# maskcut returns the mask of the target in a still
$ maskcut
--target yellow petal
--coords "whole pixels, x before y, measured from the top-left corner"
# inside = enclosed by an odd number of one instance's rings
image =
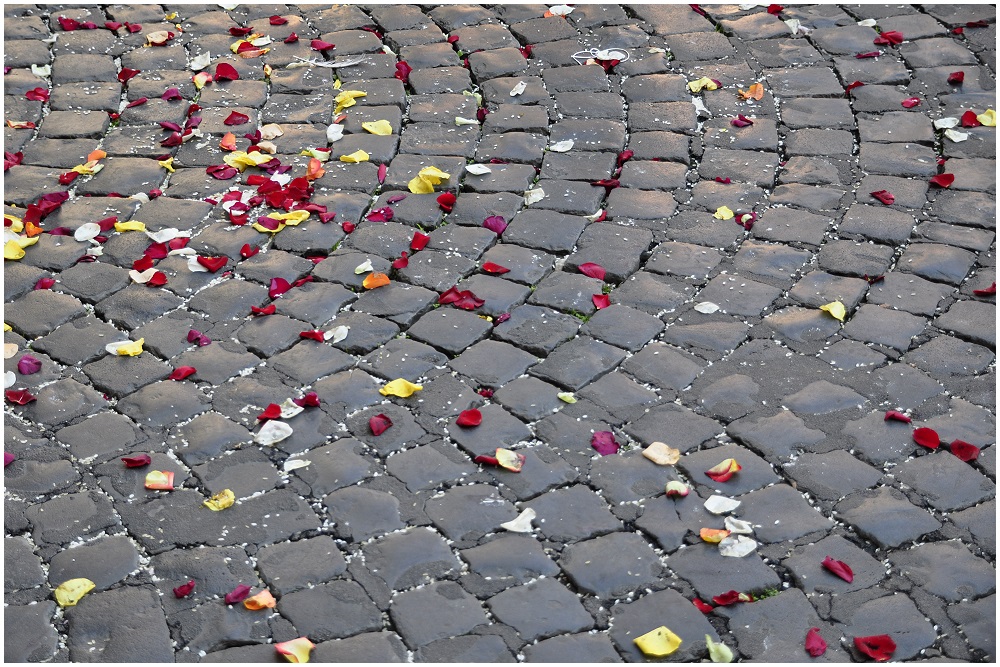
[[[379,120],[371,122],[362,122],[362,128],[373,134],[381,136],[388,136],[392,134],[392,127],[388,120]]]
[[[168,170],[168,172],[173,173],[175,172],[175,168],[172,165],[174,157],[170,157],[166,159],[158,161],[158,164],[162,167]]]
[[[711,543],[718,543],[730,535],[730,531],[725,529],[721,529],[701,528],[699,535],[703,541]]]
[[[561,392],[557,394],[557,398],[564,402],[569,404],[573,404],[577,402],[577,400],[572,392]]]
[[[731,663],[734,657],[731,649],[723,643],[719,643],[713,642],[710,635],[705,636],[707,646],[711,660],[716,663]]]
[[[197,90],[201,90],[207,83],[211,82],[213,78],[211,74],[203,71],[198,73],[191,78]]]
[[[343,84],[341,80],[337,77],[334,82],[333,86],[335,90],[341,90]]]
[[[356,99],[367,95],[364,91],[352,90],[348,90],[346,91],[342,91],[335,97],[336,107],[334,114],[337,115],[344,109],[356,105]]]
[[[143,222],[132,220],[134,221],[118,222],[115,223],[115,228],[117,232],[136,231],[146,231],[146,227]]]
[[[230,489],[226,489],[216,494],[209,499],[203,502],[205,506],[214,511],[220,511],[233,505],[235,501],[235,495]]]
[[[340,161],[347,163],[357,163],[369,161],[369,154],[363,150],[360,149],[349,155],[340,155]]]
[[[259,610],[267,608],[272,608],[276,606],[276,601],[270,591],[266,589],[259,593],[245,600],[243,604],[248,610]]]
[[[144,483],[145,488],[156,490],[173,490],[174,473],[155,470],[147,473]]]
[[[7,214],[9,215],[4,215],[4,219],[11,222],[10,226],[6,227],[6,229],[14,233],[19,233],[23,231],[24,227],[22,219],[18,217]]]
[[[702,78],[688,82],[688,88],[694,93],[699,93],[702,89],[711,90],[716,90],[718,86],[710,77],[703,77]]]
[[[414,393],[423,389],[422,385],[415,384],[401,378],[388,382],[384,387],[379,389],[379,393],[384,396],[410,397]]]
[[[23,249],[35,244],[39,241],[37,235],[34,237],[30,237],[23,235],[10,240],[16,244]]]
[[[12,331],[12,327],[8,324],[5,321],[3,324],[3,332]]]
[[[722,220],[728,220],[734,218],[734,212],[726,206],[720,206],[714,214],[714,218]]]
[[[21,260],[26,254],[23,248],[14,240],[9,240],[4,246],[4,260]]]
[[[443,171],[433,166],[423,167],[418,173],[418,176],[428,181],[433,185],[438,185],[444,180],[450,178],[450,174]]]
[[[820,306],[820,310],[826,311],[839,321],[843,322],[846,314],[846,309],[843,303],[839,301],[836,301]]]
[[[86,578],[75,578],[64,582],[55,589],[54,593],[56,600],[60,606],[64,607],[75,606],[84,595],[95,588],[96,583]]]
[[[329,160],[332,153],[330,150],[322,150],[313,148],[315,149],[304,149],[299,155],[309,156],[319,160],[322,162],[326,162]]]
[[[994,109],[989,109],[982,114],[977,115],[977,119],[983,126],[994,127],[996,126],[996,113]]]
[[[306,210],[300,210],[283,213],[271,213],[267,214],[267,217],[278,220],[285,221],[286,224],[291,225],[297,225],[309,218],[310,212]]]
[[[310,658],[310,651],[316,646],[306,637],[300,637],[293,640],[276,644],[275,647],[279,654],[283,655],[289,663],[308,663]]]
[[[431,194],[435,191],[433,185],[425,179],[419,176],[412,178],[408,183],[408,188],[412,194]]]
[[[664,657],[672,654],[679,648],[682,642],[681,638],[675,634],[665,626],[661,626],[641,636],[634,639],[634,642],[645,655],[652,657]]]
[[[117,347],[117,354],[120,356],[137,356],[142,353],[144,338],[140,338],[139,340],[124,344]]]

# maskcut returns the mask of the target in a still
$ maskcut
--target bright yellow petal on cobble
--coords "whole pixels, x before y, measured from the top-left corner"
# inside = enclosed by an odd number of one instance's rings
[[[367,95],[367,92],[356,90],[345,90],[347,91],[342,91],[335,97],[336,107],[334,115],[340,114],[343,109],[356,105],[356,99]]]
[[[138,231],[143,232],[147,230],[145,224],[139,221],[131,220],[133,221],[117,222],[115,224],[115,229],[117,232]]]
[[[646,656],[655,657],[662,657],[669,656],[677,650],[682,643],[682,639],[665,626],[661,626],[639,637],[636,637],[633,641]]]
[[[283,213],[270,213],[266,216],[273,219],[284,221],[283,222],[288,225],[297,225],[309,218],[310,212],[306,210],[299,210]]]
[[[843,322],[846,314],[846,309],[844,304],[839,301],[836,301],[820,306],[820,309],[827,312],[839,321]]]
[[[360,149],[353,153],[346,155],[340,155],[340,162],[351,163],[360,163],[369,161],[370,157],[368,153]]]
[[[275,647],[279,654],[283,655],[289,663],[308,663],[310,659],[310,651],[316,646],[306,637],[300,637],[289,641],[275,644]]]
[[[994,127],[996,126],[996,113],[994,109],[989,109],[982,114],[977,115],[977,119],[983,126]]]
[[[434,186],[438,185],[444,180],[450,178],[449,174],[433,166],[428,166],[420,170],[415,178],[410,180],[408,184],[409,190],[415,194],[430,194],[434,192]]]
[[[392,134],[392,127],[388,120],[379,120],[375,121],[362,123],[362,128],[370,133],[381,136],[388,136]]]
[[[714,80],[708,77],[701,77],[703,78],[688,82],[688,87],[691,92],[697,93],[704,89],[707,90],[715,90],[719,87]]]
[[[117,355],[122,356],[139,356],[143,351],[144,338],[140,338],[139,340],[119,345],[116,350]]]
[[[164,160],[158,160],[158,164],[169,172],[174,174],[175,170],[173,166],[173,157],[170,157]]]
[[[238,169],[242,172],[249,166],[257,166],[264,163],[269,162],[272,158],[265,153],[255,152],[249,154],[244,151],[235,151],[224,156],[223,161],[228,165]]]
[[[10,225],[5,229],[14,233],[19,233],[23,231],[24,227],[22,219],[18,217],[8,214],[4,216],[4,220],[10,221]]]
[[[733,211],[726,206],[722,206],[717,209],[717,211],[713,214],[716,219],[727,220],[732,219],[735,215]]]
[[[65,581],[55,589],[54,593],[56,600],[61,607],[75,606],[84,595],[95,588],[96,584],[92,581],[86,578],[76,578]]]
[[[235,494],[229,489],[224,489],[224,490],[208,499],[203,502],[205,506],[214,511],[220,511],[232,506],[235,501]]]
[[[388,383],[383,387],[379,389],[379,393],[384,396],[410,397],[414,393],[423,389],[422,385],[415,384],[401,378],[398,378]]]
[[[4,246],[4,259],[15,261],[22,259],[26,254],[23,248],[14,240],[9,240]]]

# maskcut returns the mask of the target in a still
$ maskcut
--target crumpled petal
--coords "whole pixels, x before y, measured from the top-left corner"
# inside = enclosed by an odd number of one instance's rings
[[[423,389],[422,385],[415,384],[401,378],[397,378],[379,389],[379,393],[384,396],[410,397],[414,393]]]
[[[204,505],[213,511],[221,511],[233,505],[235,501],[235,494],[229,489],[224,489],[224,490],[212,496],[203,502]]]
[[[254,437],[254,442],[263,445],[271,445],[281,441],[292,435],[293,431],[290,425],[283,422],[271,420],[265,423]]]
[[[333,115],[339,115],[343,109],[356,105],[356,99],[367,95],[367,92],[356,90],[349,90],[347,91],[341,91],[335,98],[336,107]]]
[[[720,206],[717,210],[713,215],[716,219],[724,220],[728,220],[733,218],[735,214],[729,207],[725,206]]]
[[[857,649],[862,653],[878,662],[885,662],[890,660],[896,648],[896,644],[889,635],[876,635],[878,636],[855,637],[853,641]]]
[[[531,522],[537,515],[535,510],[531,508],[525,508],[515,519],[500,524],[500,527],[512,532],[530,533],[532,529]]]
[[[137,356],[143,352],[143,348],[144,338],[141,338],[137,341],[126,341],[110,343],[104,348],[110,353],[121,356]]]
[[[637,647],[641,650],[644,655],[652,657],[663,657],[668,656],[677,651],[682,643],[682,639],[665,626],[661,626],[638,637],[633,640]]]
[[[846,307],[839,301],[835,301],[830,303],[820,306],[820,310],[827,312],[842,323],[846,314]]]
[[[600,455],[605,456],[618,453],[620,446],[611,431],[600,431],[593,434],[592,438],[591,445]]]
[[[726,557],[745,557],[754,551],[758,545],[756,541],[744,535],[730,535],[722,540],[719,544],[719,554]]]
[[[59,585],[54,591],[54,595],[58,604],[62,607],[66,607],[75,606],[83,596],[95,588],[96,584],[88,578],[75,578],[66,581]]]
[[[712,79],[708,77],[701,77],[703,78],[688,82],[688,88],[693,93],[697,93],[704,89],[707,90],[715,90],[718,88],[718,84]]]
[[[642,455],[649,460],[659,465],[675,465],[680,459],[681,454],[680,450],[669,446],[665,443],[657,441],[652,443],[642,451]]]
[[[721,642],[717,643],[712,640],[710,635],[705,635],[706,644],[709,652],[709,656],[712,662],[717,663],[731,663],[734,657],[732,650],[728,646]]]

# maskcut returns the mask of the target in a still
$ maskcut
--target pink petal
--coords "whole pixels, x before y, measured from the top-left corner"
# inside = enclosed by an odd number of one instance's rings
[[[587,262],[578,266],[578,270],[584,275],[603,281],[606,275],[606,270],[598,264],[591,262]]]
[[[827,649],[827,644],[819,632],[819,628],[813,627],[808,631],[805,642],[805,650],[813,657],[818,657],[824,654]]]
[[[840,578],[849,583],[853,582],[854,575],[852,569],[845,563],[828,556],[820,563],[826,569]]]
[[[619,453],[620,445],[616,440],[613,433],[608,431],[601,431],[593,433],[591,445],[600,455],[605,456]]]
[[[379,436],[394,424],[389,417],[381,413],[370,418],[369,425],[372,435]]]
[[[18,372],[22,375],[29,375],[39,372],[42,366],[42,362],[31,355],[25,354],[17,363]]]
[[[251,587],[246,585],[239,585],[234,590],[227,594],[224,599],[226,604],[229,605],[237,604],[247,598],[251,590]]]
[[[173,588],[173,592],[176,598],[180,599],[185,597],[189,595],[194,590],[195,586],[195,580],[189,580],[188,582],[177,587]]]
[[[592,301],[594,304],[596,309],[600,310],[609,307],[611,304],[609,295],[605,294],[596,294],[592,296]]]
[[[502,216],[490,216],[485,219],[482,226],[497,234],[497,236],[501,236],[507,227],[507,223]]]

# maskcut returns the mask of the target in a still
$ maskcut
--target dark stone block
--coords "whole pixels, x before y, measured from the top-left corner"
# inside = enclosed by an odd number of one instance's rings
[[[483,535],[497,531],[501,523],[514,519],[518,513],[510,503],[502,499],[493,487],[482,485],[470,485],[451,489],[438,498],[432,498],[426,502],[425,510],[433,522],[448,538],[461,543],[466,543],[480,539]]]
[[[72,365],[90,362],[105,353],[104,346],[110,343],[128,340],[126,335],[92,316],[88,315],[65,324],[43,337],[33,341],[32,348],[45,353],[61,363]]]
[[[56,607],[55,602],[43,601],[39,603],[22,606],[11,604],[4,608],[4,627],[5,631],[4,650],[5,661],[17,662],[40,661],[55,657],[60,636],[53,625],[53,617]]]
[[[522,375],[527,369],[537,361],[534,355],[522,351],[506,343],[486,340],[476,344],[448,363],[450,367],[463,375],[470,377],[482,386],[499,387]]]
[[[523,640],[531,641],[564,633],[584,631],[593,627],[594,620],[587,612],[577,597],[561,584],[553,579],[545,578],[529,584],[509,589],[491,598],[488,602],[491,611],[498,620],[514,627]]]
[[[492,328],[489,323],[472,313],[452,308],[440,308],[429,312],[414,323],[407,334],[418,340],[433,345],[449,354],[455,355],[487,336]]]
[[[410,491],[415,493],[420,491],[440,488],[443,484],[456,482],[466,476],[474,474],[477,468],[469,462],[457,463],[457,459],[465,459],[465,455],[448,446],[424,445],[393,454],[386,459],[387,471],[405,484]],[[452,456],[443,455],[442,449],[448,451]]]
[[[391,534],[364,546],[365,561],[370,570],[381,579],[393,590],[404,590],[445,576],[460,569],[461,565],[443,538],[432,530],[424,528],[412,528],[405,531]]]
[[[438,582],[423,588],[405,592],[394,598],[390,613],[393,622],[408,646],[415,649],[437,640],[465,633],[478,625],[488,623],[486,615],[478,601],[453,582]]]
[[[894,469],[895,476],[902,482],[917,491],[926,502],[937,509],[944,511],[952,511],[967,508],[988,499],[995,494],[995,484],[968,465],[953,456],[947,456],[941,451],[928,455],[909,460]]]
[[[326,497],[324,504],[331,516],[336,517],[335,536],[350,542],[361,542],[371,537],[404,528],[405,524],[400,519],[400,501],[388,493],[365,488],[350,487],[335,491]]]
[[[335,662],[352,663],[374,663],[405,662],[407,657],[406,648],[398,636],[390,632],[383,631],[361,634],[340,640],[322,642],[316,645],[313,656],[318,662],[331,663]]]
[[[873,491],[862,491],[851,495],[837,504],[835,509],[845,522],[855,528],[861,535],[877,544],[882,548],[897,547],[938,529],[941,525],[932,515],[908,502],[903,494],[897,490],[883,487]]]
[[[139,554],[129,540],[124,536],[101,537],[93,542],[60,552],[49,563],[48,581],[55,587],[67,580],[84,577],[95,582],[97,591],[105,590],[126,577],[139,567]]]
[[[382,629],[381,614],[360,586],[352,581],[335,581],[283,595],[279,603],[278,610],[293,623],[297,630],[319,641],[352,636],[358,633]]]

